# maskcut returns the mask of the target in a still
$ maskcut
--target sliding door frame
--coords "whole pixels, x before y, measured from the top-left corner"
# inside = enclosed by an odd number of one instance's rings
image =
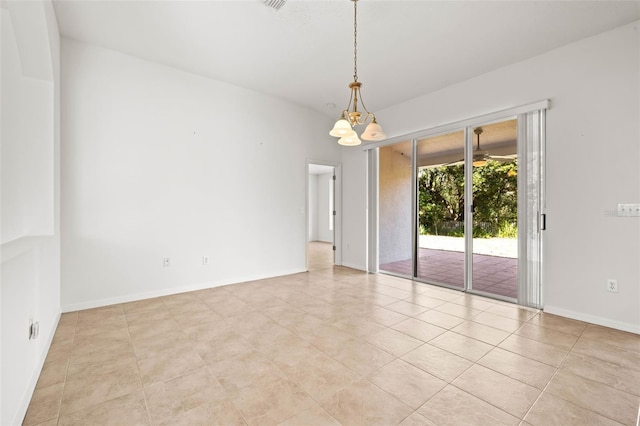
[[[546,111],[551,104],[548,100],[541,101],[480,116],[389,139],[385,141],[369,144],[363,149],[368,150],[369,237],[368,242],[368,272],[379,272],[378,217],[379,196],[378,189],[378,167],[379,161],[378,148],[401,142],[411,141],[412,147],[411,211],[413,251],[412,264],[413,275],[411,280],[425,282],[417,278],[418,241],[417,212],[417,140],[464,129],[465,147],[465,217],[464,221],[465,237],[464,292],[510,301],[514,299],[483,292],[474,291],[470,286],[473,278],[473,238],[467,236],[467,232],[473,228],[473,196],[472,192],[473,166],[471,161],[473,150],[473,134],[470,130],[477,126],[518,117],[518,157],[531,153],[530,146],[520,147],[532,137],[537,137],[538,158],[535,165],[523,164],[519,167],[518,196],[518,262],[524,266],[524,270],[518,272],[518,304],[538,308],[542,306],[542,237],[539,231],[543,229],[541,219],[544,214],[544,170]],[[537,211],[529,211],[527,205],[528,175],[526,171],[520,177],[520,168],[525,169],[535,166],[540,179],[539,190],[534,207]],[[539,234],[537,243],[530,244],[527,231]],[[535,250],[533,263],[527,256],[530,250]],[[537,281],[536,288],[532,288],[531,279]],[[443,286],[449,288],[460,290],[453,286]],[[526,225],[526,229],[521,230],[521,225]]]
[[[473,158],[473,132],[469,131],[470,126],[464,126],[465,151],[464,172],[465,180],[464,203],[465,204],[464,225],[465,250],[464,255],[464,292],[473,292],[471,285],[473,278],[473,194],[473,163],[468,159]]]
[[[412,279],[416,278],[418,274],[419,245],[418,242],[419,238],[418,225],[418,197],[417,195],[418,189],[416,176],[418,171],[417,160],[417,139],[413,138],[411,142],[412,147],[411,166],[411,210],[412,216],[411,220],[412,234],[412,250],[413,254],[412,259]]]

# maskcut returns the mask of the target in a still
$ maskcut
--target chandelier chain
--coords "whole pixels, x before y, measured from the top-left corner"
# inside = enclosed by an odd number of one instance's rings
[[[363,140],[372,141],[377,141],[384,140],[386,136],[381,127],[376,120],[375,114],[370,112],[364,104],[360,90],[362,85],[358,80],[357,57],[358,50],[357,37],[358,30],[357,23],[357,4],[358,0],[351,0],[354,4],[354,9],[353,14],[354,18],[353,29],[354,34],[353,45],[354,69],[354,81],[349,84],[350,93],[349,102],[340,115],[340,117],[329,134],[335,137],[339,137],[338,143],[341,145],[350,146],[360,145],[361,141],[355,129],[358,126],[368,123],[361,135]],[[358,104],[360,104],[363,110],[358,110]]]
[[[359,0],[352,0],[354,3],[354,81],[356,82],[358,81],[357,68],[357,1]]]

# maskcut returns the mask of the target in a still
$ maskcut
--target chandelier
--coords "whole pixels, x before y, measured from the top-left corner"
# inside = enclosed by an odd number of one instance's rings
[[[362,83],[358,81],[357,68],[357,4],[358,0],[351,0],[354,4],[354,81],[348,85],[351,91],[347,108],[342,113],[339,120],[335,124],[333,128],[329,133],[332,136],[341,138],[337,141],[340,145],[351,146],[361,145],[361,141],[356,132],[353,128],[358,125],[362,125],[368,122],[370,122],[361,135],[361,138],[368,141],[377,141],[385,139],[386,135],[383,131],[381,127],[376,121],[375,115],[367,110],[362,99],[361,90]],[[358,102],[364,111],[358,111]]]

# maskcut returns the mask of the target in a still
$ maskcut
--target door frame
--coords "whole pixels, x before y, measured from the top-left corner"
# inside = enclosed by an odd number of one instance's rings
[[[334,219],[334,245],[336,248],[334,252],[334,265],[338,266],[342,266],[342,174],[342,163],[322,160],[307,159],[305,163],[305,231],[304,236],[305,258],[305,269],[308,269],[308,252],[309,218],[310,214],[309,209],[309,168],[312,164],[334,167],[334,174],[336,178],[334,182],[334,209],[336,212]]]

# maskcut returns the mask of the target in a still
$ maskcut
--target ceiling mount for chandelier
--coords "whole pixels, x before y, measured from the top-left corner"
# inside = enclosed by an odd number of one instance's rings
[[[377,141],[385,139],[386,135],[376,120],[375,114],[368,111],[362,99],[361,91],[362,83],[358,81],[357,66],[357,4],[358,0],[351,0],[354,4],[354,81],[348,85],[351,92],[347,107],[342,113],[340,118],[335,124],[329,135],[340,138],[338,143],[342,145],[349,146],[359,145],[361,142],[356,132],[353,128],[358,125],[362,125],[369,122],[361,136],[362,139],[370,141]],[[358,102],[362,107],[363,111],[358,111]]]

